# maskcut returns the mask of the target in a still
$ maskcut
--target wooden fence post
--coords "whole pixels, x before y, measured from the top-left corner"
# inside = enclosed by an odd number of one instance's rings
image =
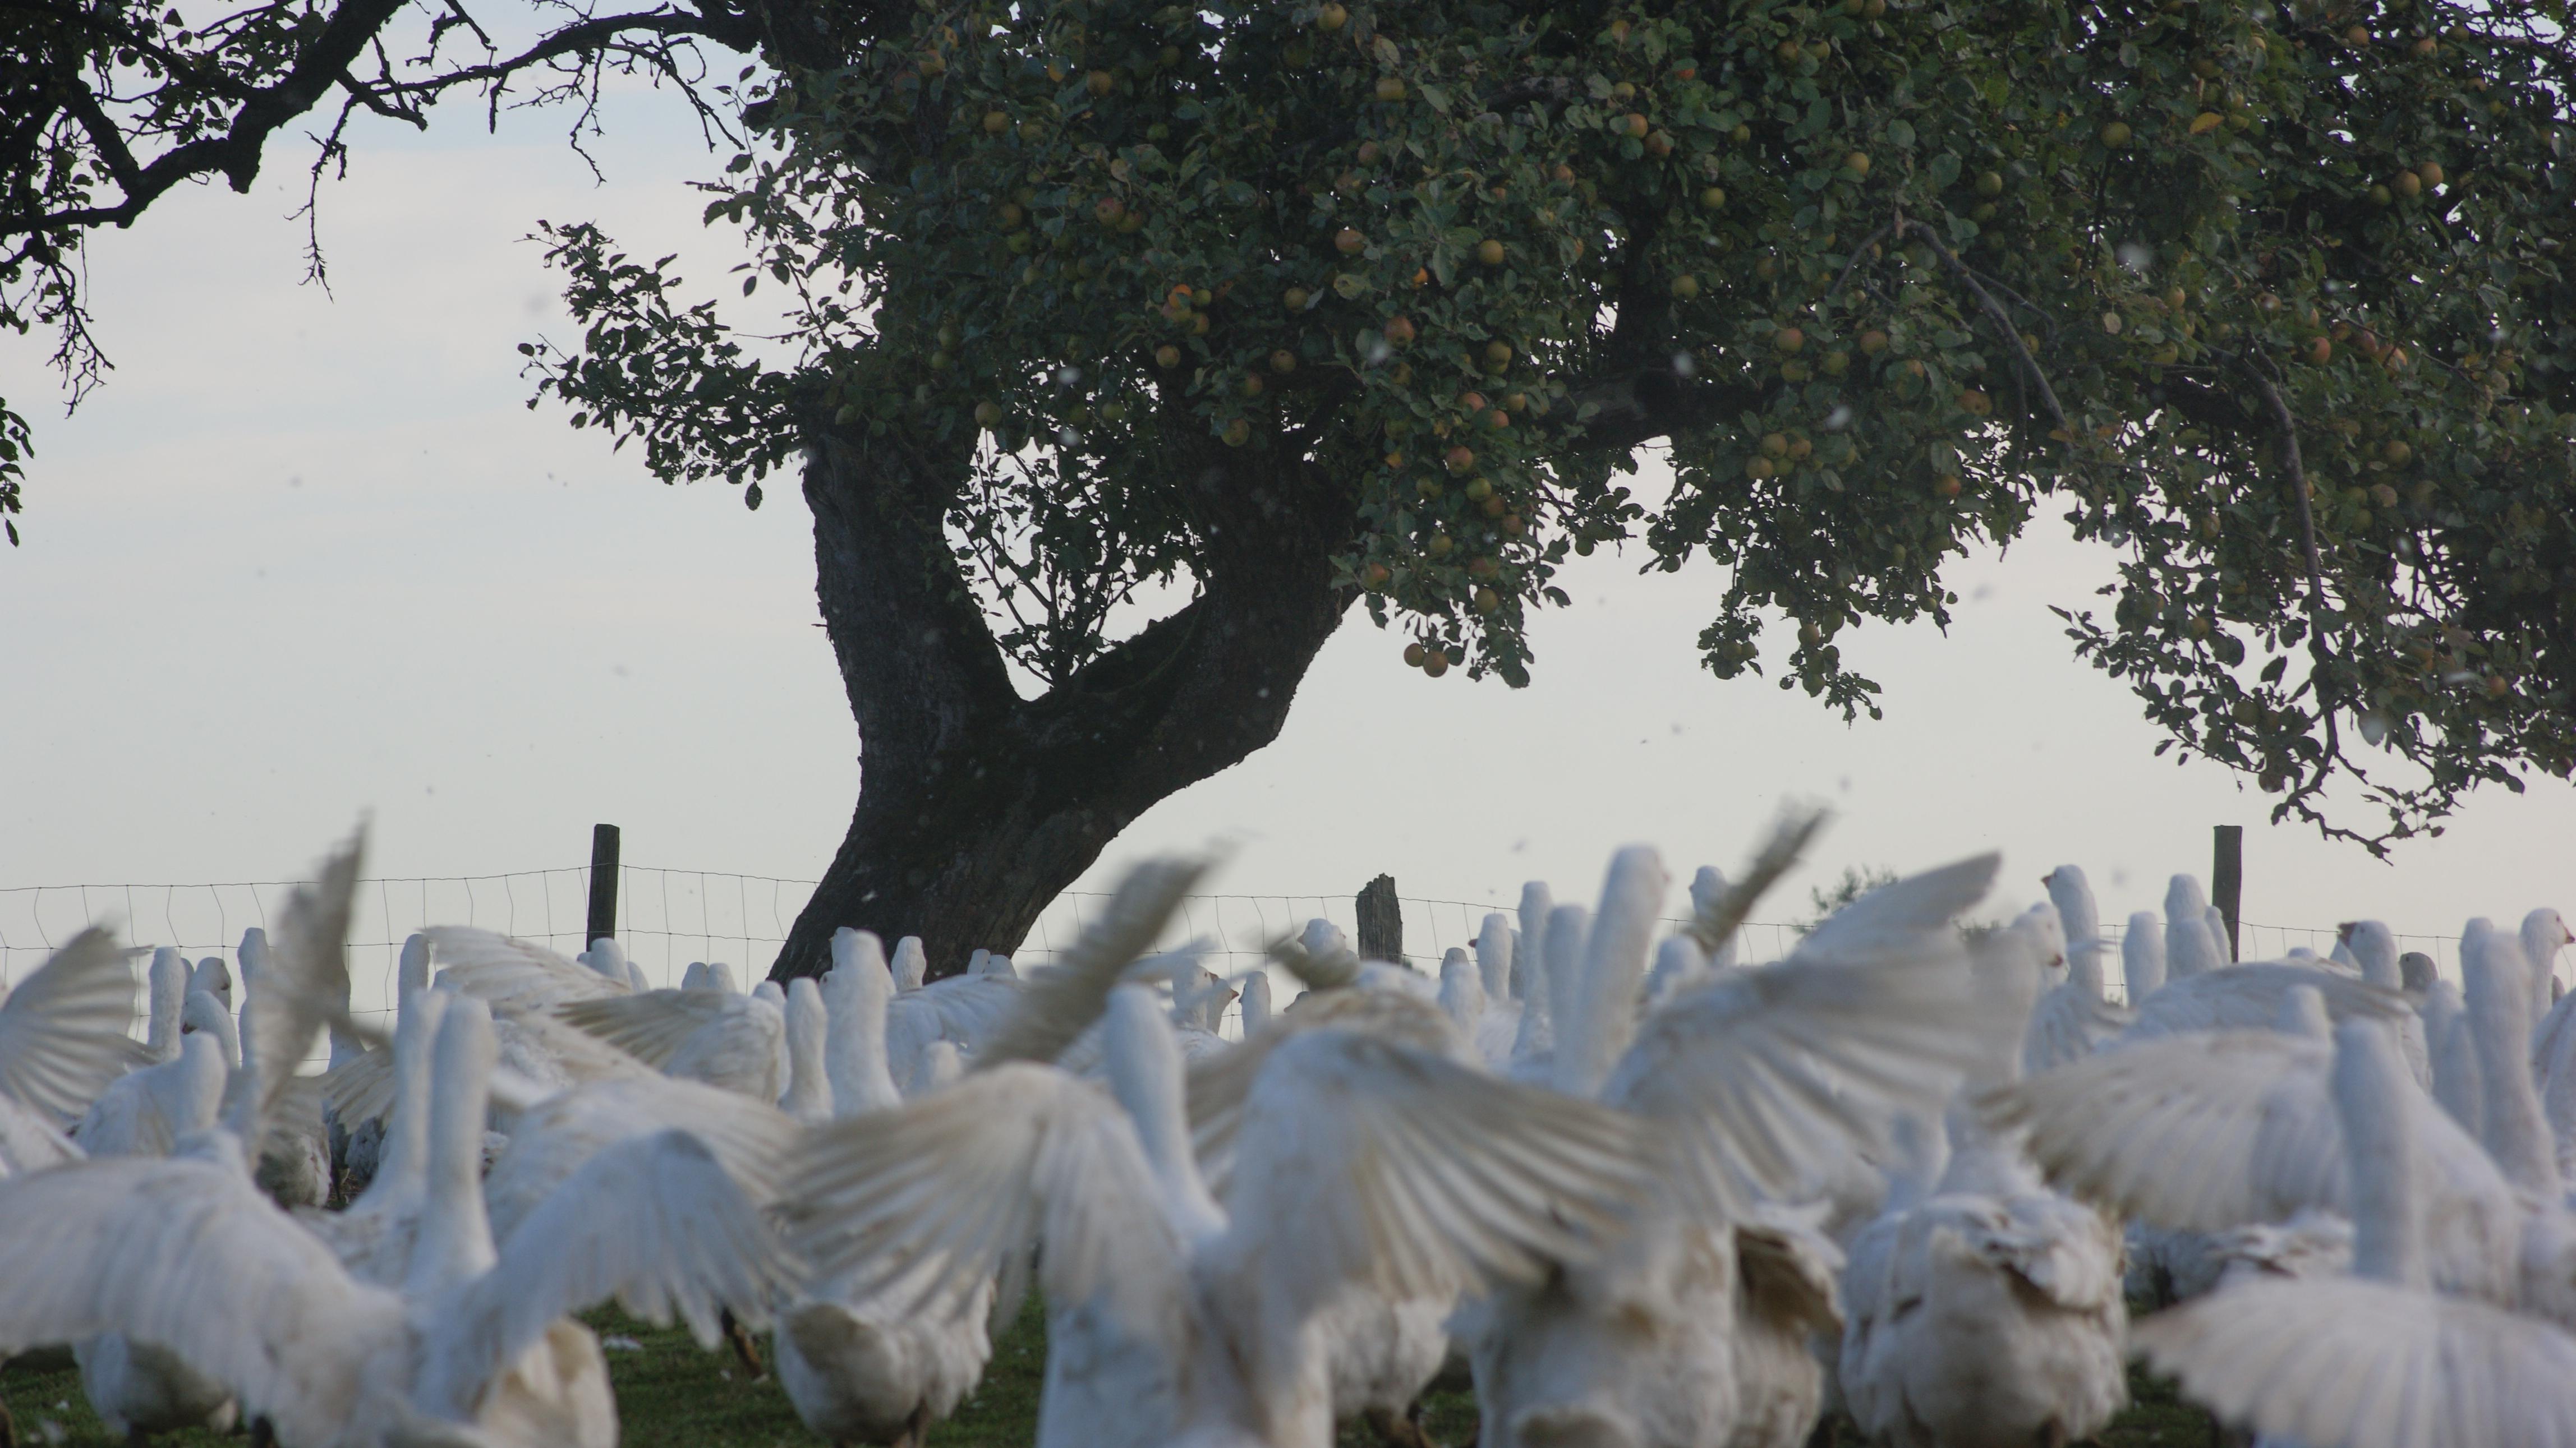
[[[620,846],[620,831],[616,825],[601,823],[594,826],[589,882],[588,921],[581,948],[586,951],[597,938],[615,938]]]
[[[1365,885],[1356,898],[1357,950],[1362,957],[1404,964],[1403,934],[1395,883],[1390,875],[1382,874]]]
[[[2220,825],[2214,829],[2213,902],[2223,915],[2227,932],[2226,946],[2230,963],[2239,959],[2240,916],[2242,885],[2242,826]]]

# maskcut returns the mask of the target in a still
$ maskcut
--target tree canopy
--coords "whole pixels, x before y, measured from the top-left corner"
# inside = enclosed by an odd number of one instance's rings
[[[760,47],[774,13],[760,0],[700,0],[619,10],[580,0],[491,6],[480,0],[262,0],[219,11],[143,0],[0,0],[0,329],[53,336],[52,360],[75,407],[112,365],[90,326],[84,240],[98,226],[131,227],[177,187],[219,179],[240,193],[254,185],[273,140],[318,113],[329,117],[308,159],[309,276],[324,277],[317,207],[321,182],[345,168],[350,121],[367,114],[423,128],[435,102],[457,92],[483,99],[489,119],[505,107],[567,105],[574,142],[592,129],[603,76],[647,74],[693,104],[715,138],[732,116],[729,70],[711,71],[698,43],[747,54]],[[30,433],[25,418],[0,397],[0,519],[14,545]],[[528,34],[527,44],[508,47],[496,35]]]
[[[1229,457],[1324,478],[1312,507],[1343,517],[1330,583],[1412,637],[1420,667],[1527,679],[1526,623],[1568,558],[1629,538],[1667,570],[1703,553],[1725,570],[1700,653],[1719,678],[1765,673],[1850,715],[1877,707],[1839,643],[1862,620],[1947,622],[1943,565],[2052,511],[2119,554],[2117,587],[2062,608],[2077,652],[2130,685],[2173,749],[2247,771],[2291,814],[2373,846],[2429,828],[2475,783],[2576,769],[2576,524],[2571,524],[2570,172],[2560,157],[2572,56],[2548,8],[2520,4],[1752,0],[1720,6],[1415,0],[1369,5],[1050,0],[1009,7],[923,4],[902,36],[834,37],[843,66],[791,70],[747,109],[759,142],[734,158],[706,213],[746,235],[742,285],[793,289],[795,363],[756,361],[707,298],[581,223],[549,230],[586,333],[570,351],[532,346],[543,389],[644,450],[660,477],[752,480],[835,436],[946,447],[957,479],[935,499],[945,543],[1011,659],[1057,686],[1120,646],[1111,610],[1149,580],[1201,587],[1209,518],[1191,491]],[[1650,508],[1622,478],[1659,441],[1679,484]],[[2322,812],[2336,779],[2360,781],[2377,819]]]

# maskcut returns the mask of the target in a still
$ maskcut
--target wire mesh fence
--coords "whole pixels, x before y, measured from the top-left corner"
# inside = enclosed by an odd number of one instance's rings
[[[354,1008],[360,1016],[389,1014],[400,947],[411,933],[437,924],[485,927],[571,955],[584,948],[590,871],[576,867],[486,875],[369,880],[360,886],[348,949]],[[53,948],[90,923],[108,923],[133,945],[176,946],[193,959],[212,955],[233,964],[245,929],[268,926],[294,881],[194,884],[126,884],[0,887],[0,990],[37,966]],[[692,961],[729,961],[747,981],[764,973],[816,882],[729,872],[619,866],[619,940],[652,985],[676,985]],[[1268,944],[1322,917],[1356,938],[1355,897],[1339,893],[1316,895],[1210,894],[1187,899],[1161,944],[1203,943],[1210,969],[1232,976],[1259,967]],[[1448,948],[1470,946],[1489,912],[1513,917],[1513,904],[1399,896],[1407,955],[1432,971]],[[1106,892],[1068,891],[1045,910],[1014,958],[1024,968],[1056,959],[1109,902]],[[2298,946],[2327,955],[2335,943],[2335,928],[2244,923],[2240,924],[2240,956],[2249,960],[2278,958]],[[1784,957],[1800,937],[1798,925],[1752,921],[1743,928],[1739,959],[1753,964]],[[2399,948],[2430,954],[2445,977],[2457,979],[2455,938],[2406,934]],[[2115,959],[2107,973],[2114,1000],[2122,994]]]

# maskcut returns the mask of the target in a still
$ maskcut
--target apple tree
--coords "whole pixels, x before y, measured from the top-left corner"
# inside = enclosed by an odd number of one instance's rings
[[[741,288],[788,295],[786,337],[738,336],[713,300],[584,223],[546,229],[584,335],[528,348],[539,387],[674,481],[797,469],[814,516],[819,598],[863,742],[863,784],[848,836],[778,965],[812,971],[837,924],[923,934],[943,971],[977,943],[1005,947],[1145,807],[1275,738],[1302,673],[1357,600],[1423,672],[1528,678],[1527,623],[1569,558],[1624,541],[1665,570],[1704,554],[1719,570],[1700,662],[1726,680],[1760,673],[1852,717],[1877,705],[1840,643],[1863,620],[1947,622],[1946,563],[2051,516],[2119,557],[2107,597],[2063,601],[2075,651],[2131,686],[2173,751],[2244,770],[2291,816],[2372,848],[2430,829],[2469,787],[2576,768],[2576,531],[2568,417],[2576,375],[2566,103],[2576,56],[2544,9],[2510,3],[1974,0],[1280,3],[925,3],[895,28],[819,32],[834,65],[789,64],[743,113],[756,139],[709,188],[708,222],[742,232]],[[1625,482],[1652,445],[1678,481],[1653,499]]]

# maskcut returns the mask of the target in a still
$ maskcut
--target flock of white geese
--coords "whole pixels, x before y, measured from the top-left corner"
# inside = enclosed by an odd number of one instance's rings
[[[1682,928],[1665,935],[1670,878],[1652,849],[1620,851],[1592,910],[1534,886],[1432,975],[1361,958],[1322,920],[1273,955],[1305,990],[1274,1012],[1267,971],[1221,980],[1194,949],[1149,954],[1201,864],[1146,864],[1062,962],[1022,974],[998,955],[926,984],[919,945],[842,930],[828,975],[742,993],[723,966],[655,991],[607,939],[574,961],[482,930],[435,928],[405,947],[390,1039],[351,1017],[344,950],[359,847],[342,847],[227,970],[157,951],[143,984],[108,932],[86,931],[0,1000],[0,1354],[68,1343],[100,1418],[129,1437],[236,1420],[282,1445],[614,1445],[619,1427],[601,1344],[574,1316],[604,1302],[749,1355],[768,1328],[778,1383],[822,1439],[913,1448],[974,1389],[1027,1290],[1041,1292],[1048,1334],[1037,1441],[1054,1448],[1326,1448],[1356,1418],[1390,1442],[1424,1444],[1413,1404],[1444,1371],[1472,1376],[1483,1448],[1797,1448],[1832,1410],[1884,1444],[2053,1448],[2096,1434],[2127,1401],[2126,1362],[2140,1355],[2227,1423],[2306,1448],[2576,1444],[2576,1020],[2550,985],[2567,924],[2545,909],[2510,930],[2470,921],[2457,989],[2364,920],[2327,956],[2234,964],[2189,877],[2109,944],[2080,870],[2050,872],[2046,900],[1998,928],[1960,923],[1997,882],[1993,854],[1908,877],[1843,907],[1775,965],[1736,964],[1736,927],[1815,829],[1784,823],[1737,884],[1701,869]],[[294,1071],[328,1031],[332,1069]],[[1239,993],[1240,1039],[1216,1029]],[[2116,950],[2127,1003],[2104,989]]]

